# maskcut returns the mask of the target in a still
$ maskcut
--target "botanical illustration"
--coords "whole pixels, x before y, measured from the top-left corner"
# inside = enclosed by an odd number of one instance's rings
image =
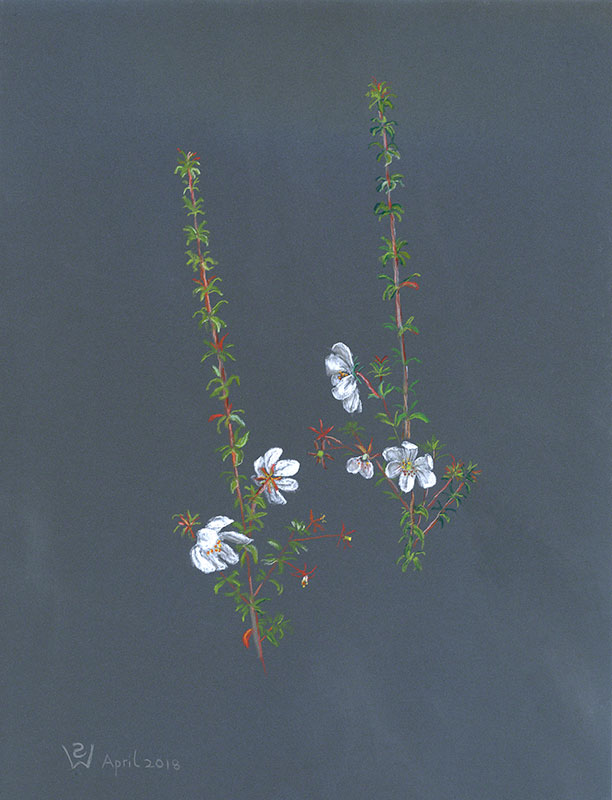
[[[272,590],[277,597],[285,590],[280,578],[286,574],[306,589],[317,567],[309,567],[306,553],[325,538],[341,548],[352,547],[354,531],[342,524],[330,531],[325,514],[316,515],[310,507],[287,526],[285,538],[269,538],[264,532],[268,512],[275,514],[275,508],[312,496],[313,487],[298,489],[299,459],[285,456],[279,442],[271,442],[265,453],[246,457],[249,435],[244,410],[234,407],[231,394],[241,381],[234,369],[235,356],[221,312],[226,301],[215,261],[209,249],[209,236],[199,189],[200,159],[195,153],[180,150],[176,172],[183,182],[183,202],[189,220],[185,228],[187,262],[194,274],[194,293],[200,304],[194,315],[205,337],[202,361],[210,365],[211,376],[206,388],[215,407],[208,418],[224,440],[218,449],[232,500],[220,515],[177,513],[175,530],[191,542],[190,563],[211,580],[213,591],[230,597],[247,628],[241,634],[245,648],[253,647],[265,670],[264,646],[278,644],[292,627],[283,613],[270,611],[275,602],[267,594]],[[407,272],[407,242],[397,237],[396,227],[405,212],[392,194],[403,185],[403,176],[391,168],[400,155],[395,142],[396,123],[387,116],[394,107],[388,85],[372,80],[366,93],[374,113],[370,130],[377,161],[383,172],[375,184],[382,198],[374,207],[374,214],[389,230],[382,238],[382,298],[390,303],[392,312],[384,327],[390,330],[391,344],[388,355],[375,355],[365,370],[345,342],[335,342],[321,367],[329,375],[331,392],[349,418],[343,425],[328,425],[321,420],[309,429],[314,433],[312,450],[308,454],[326,470],[330,461],[344,461],[346,471],[357,479],[372,480],[397,506],[399,554],[395,556],[401,570],[422,570],[426,536],[437,526],[448,523],[479,477],[477,465],[446,455],[440,442],[433,434],[415,441],[414,426],[429,424],[429,418],[419,409],[416,389],[419,379],[411,376],[413,365],[420,363],[409,344],[419,332],[414,315],[406,316],[402,306],[402,291],[418,291],[420,274]],[[365,398],[379,406],[375,416],[382,439],[376,439],[359,424]]]

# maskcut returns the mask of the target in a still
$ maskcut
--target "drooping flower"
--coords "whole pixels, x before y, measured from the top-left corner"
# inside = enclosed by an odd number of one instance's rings
[[[238,564],[239,556],[226,542],[234,544],[248,544],[254,540],[243,534],[232,531],[220,530],[234,521],[226,516],[217,516],[210,519],[203,528],[197,531],[197,541],[190,551],[191,561],[197,568],[206,573],[223,570],[229,565]]]
[[[355,371],[355,365],[351,351],[344,343],[338,342],[332,346],[331,352],[325,359],[326,372],[330,376],[332,385],[332,394],[334,398],[342,401],[344,409],[350,413],[358,413],[362,411],[362,405],[359,393]]]
[[[355,529],[347,531],[344,522],[342,522],[342,530],[338,535],[337,548],[342,541],[344,546],[343,549],[352,548],[352,534],[355,533]]]
[[[280,460],[283,450],[278,447],[273,447],[266,452],[264,456],[260,456],[254,463],[255,474],[252,476],[252,480],[260,485],[263,493],[272,504],[286,504],[286,500],[279,490],[286,491],[295,491],[298,487],[298,482],[290,477],[298,472],[300,465],[297,460],[289,459]]]
[[[371,459],[381,455],[378,453],[372,453],[372,447],[373,439],[371,439],[367,449],[359,440],[358,448],[361,452],[360,455],[349,458],[346,463],[346,468],[349,473],[360,474],[367,479],[372,479],[374,472],[374,466]]]
[[[387,462],[385,472],[388,478],[393,479],[399,475],[399,486],[402,491],[407,493],[413,490],[415,478],[422,488],[430,488],[436,484],[436,477],[433,471],[433,460],[430,453],[417,458],[418,449],[416,445],[405,440],[400,446],[387,447],[382,454]]]
[[[369,456],[365,451],[363,454],[349,458],[346,463],[346,468],[348,472],[354,474],[358,473],[367,479],[372,479],[374,472],[374,468]]]
[[[307,571],[307,566],[305,562],[304,569],[297,568],[292,564],[288,562],[288,566],[294,570],[293,575],[298,577],[302,576],[301,579],[301,584],[302,588],[306,588],[309,584],[309,577],[315,572],[317,568],[316,564],[313,570]]]

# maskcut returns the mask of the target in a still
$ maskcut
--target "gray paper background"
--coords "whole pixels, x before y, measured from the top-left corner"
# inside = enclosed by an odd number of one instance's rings
[[[2,12],[4,262],[1,313],[3,351],[2,578],[6,637],[1,792],[3,798],[115,800],[349,800],[600,800],[609,797],[610,443],[611,20],[610,4],[468,3],[206,4],[4,2]],[[267,654],[267,677],[240,641],[244,628],[228,600],[212,595],[212,580],[190,566],[187,542],[172,534],[172,513],[233,514],[219,464],[200,341],[184,248],[180,182],[173,174],[177,147],[199,151],[212,247],[230,304],[224,310],[242,384],[234,396],[252,430],[248,462],[275,444],[302,463],[299,492],[269,514],[267,533],[281,535],[289,520],[313,510],[357,530],[350,552],[321,543],[307,557],[318,569],[307,592],[289,579],[277,606],[294,620],[295,635]],[[309,424],[343,424],[347,417],[330,393],[322,362],[332,343],[345,340],[364,364],[390,350],[394,338],[380,326],[390,309],[380,299],[376,174],[365,91],[372,74],[395,90],[405,218],[400,227],[422,285],[404,301],[422,331],[408,342],[417,357],[421,406],[433,423],[414,427],[416,442],[435,432],[456,456],[479,461],[483,480],[451,525],[430,536],[422,575],[399,572],[396,509],[359,476],[348,476],[340,459],[325,473],[309,459]],[[95,744],[91,767],[72,770],[61,745]],[[145,768],[144,758],[178,759],[181,769]],[[128,760],[114,774],[104,758]],[[363,420],[372,429],[371,402]]]

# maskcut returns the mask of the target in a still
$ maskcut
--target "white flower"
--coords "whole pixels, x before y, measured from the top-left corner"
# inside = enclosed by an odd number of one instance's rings
[[[346,468],[349,473],[360,473],[364,478],[369,479],[373,477],[374,471],[373,465],[367,453],[363,453],[362,455],[349,458],[346,464]]]
[[[238,564],[239,558],[236,553],[226,542],[230,542],[234,544],[248,544],[254,540],[242,534],[232,531],[220,532],[223,528],[234,521],[226,516],[217,516],[210,519],[203,528],[197,531],[197,541],[190,551],[191,560],[196,567],[206,573],[223,570],[229,565]]]
[[[300,466],[298,460],[288,459],[279,460],[283,450],[278,447],[273,447],[266,452],[264,456],[259,457],[254,463],[255,475],[252,476],[252,480],[263,486],[262,491],[271,503],[278,504],[286,504],[286,500],[279,490],[288,491],[295,491],[298,487],[298,482],[289,476],[296,474]]]
[[[402,491],[408,493],[413,489],[415,478],[422,488],[430,488],[436,484],[436,477],[433,471],[433,460],[431,455],[427,454],[417,458],[418,450],[417,446],[405,440],[400,447],[396,446],[386,448],[382,454],[388,463],[385,470],[386,475],[391,479],[399,476],[399,486]]]
[[[345,344],[338,342],[332,346],[331,352],[325,359],[326,372],[331,377],[332,393],[335,399],[342,400],[344,409],[349,413],[362,412],[362,405],[359,393],[353,358],[351,351]]]

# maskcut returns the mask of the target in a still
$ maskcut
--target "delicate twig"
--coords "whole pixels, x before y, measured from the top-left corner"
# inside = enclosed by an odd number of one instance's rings
[[[187,171],[190,196],[193,208],[193,227],[195,231],[199,264],[199,278],[201,283],[205,288],[205,306],[208,314],[212,315],[212,307],[208,290],[209,286],[202,251],[197,219],[198,214],[197,210],[192,169],[188,167]],[[246,530],[245,513],[236,454],[234,450],[235,440],[233,426],[230,417],[231,410],[227,389],[222,397],[227,418],[226,423],[230,445],[235,490],[238,499],[243,529]],[[220,352],[222,346],[215,324],[208,322],[215,348],[217,352],[217,364],[221,380],[224,384],[227,379],[225,368]],[[251,620],[255,634],[255,641],[259,657],[265,670],[257,614],[251,602],[250,607]],[[253,597],[253,591],[250,555],[247,551],[246,557],[248,582],[251,597]]]

